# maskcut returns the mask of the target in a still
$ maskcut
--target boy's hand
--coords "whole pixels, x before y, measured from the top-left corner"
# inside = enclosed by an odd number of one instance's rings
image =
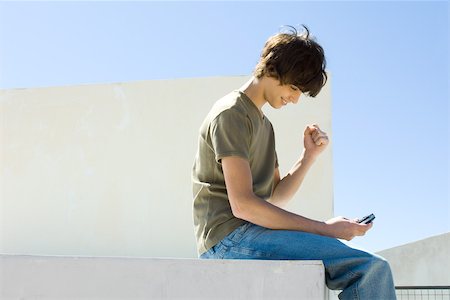
[[[342,239],[349,241],[356,236],[363,236],[368,230],[372,228],[373,223],[365,224],[357,223],[357,219],[353,220],[348,219],[343,217],[336,217],[324,222],[327,226],[326,235],[337,238]]]
[[[305,155],[315,158],[324,151],[327,146],[329,142],[328,136],[325,132],[320,129],[318,125],[314,124],[315,125],[308,125],[304,132],[304,139]]]

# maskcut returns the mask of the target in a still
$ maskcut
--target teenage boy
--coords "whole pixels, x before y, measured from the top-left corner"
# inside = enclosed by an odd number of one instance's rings
[[[390,267],[382,257],[351,248],[337,239],[350,240],[356,236],[363,236],[373,224],[361,224],[343,217],[336,217],[324,222],[313,220],[287,211],[282,208],[295,194],[312,165],[326,148],[329,142],[327,134],[316,125],[307,126],[303,136],[304,150],[286,177],[280,178],[272,124],[260,109],[267,103],[273,108],[278,109],[288,104],[296,104],[303,93],[315,98],[328,79],[325,70],[326,62],[322,47],[312,38],[306,26],[304,33],[300,34],[293,28],[291,32],[276,34],[268,39],[262,51],[260,59],[249,82],[216,102],[200,127],[198,149],[193,168],[193,212],[197,243],[200,258],[227,259],[312,260],[323,260],[326,272],[326,284],[331,289],[342,289],[340,299],[396,299]]]

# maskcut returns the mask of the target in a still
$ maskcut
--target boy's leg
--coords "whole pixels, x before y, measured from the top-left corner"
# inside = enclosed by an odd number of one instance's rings
[[[277,230],[272,230],[251,224],[247,224],[242,226],[229,235],[212,249],[203,255],[202,258],[249,259],[294,260],[322,260],[325,267],[327,286],[331,289],[340,289],[344,291],[338,296],[342,299],[395,299],[395,291],[390,267],[384,259],[376,255],[352,248],[336,239],[313,234],[295,231]]]

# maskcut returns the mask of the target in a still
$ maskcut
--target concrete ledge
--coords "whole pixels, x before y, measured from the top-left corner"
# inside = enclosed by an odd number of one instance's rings
[[[0,255],[0,299],[156,299],[325,299],[325,283],[324,268],[321,261],[283,261],[167,259],[111,257],[73,257]]]

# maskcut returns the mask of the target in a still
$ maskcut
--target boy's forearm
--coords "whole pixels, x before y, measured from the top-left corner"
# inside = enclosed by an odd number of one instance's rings
[[[298,190],[302,183],[308,171],[314,163],[316,159],[315,157],[309,156],[304,152],[301,157],[294,165],[288,174],[278,183],[273,192],[272,197],[268,201],[273,204],[277,206],[282,207],[286,205],[293,197]]]
[[[241,199],[241,214],[236,216],[257,225],[271,229],[282,230],[295,230],[329,236],[327,223],[310,219],[290,212],[269,203],[255,196],[252,196],[245,199]]]

